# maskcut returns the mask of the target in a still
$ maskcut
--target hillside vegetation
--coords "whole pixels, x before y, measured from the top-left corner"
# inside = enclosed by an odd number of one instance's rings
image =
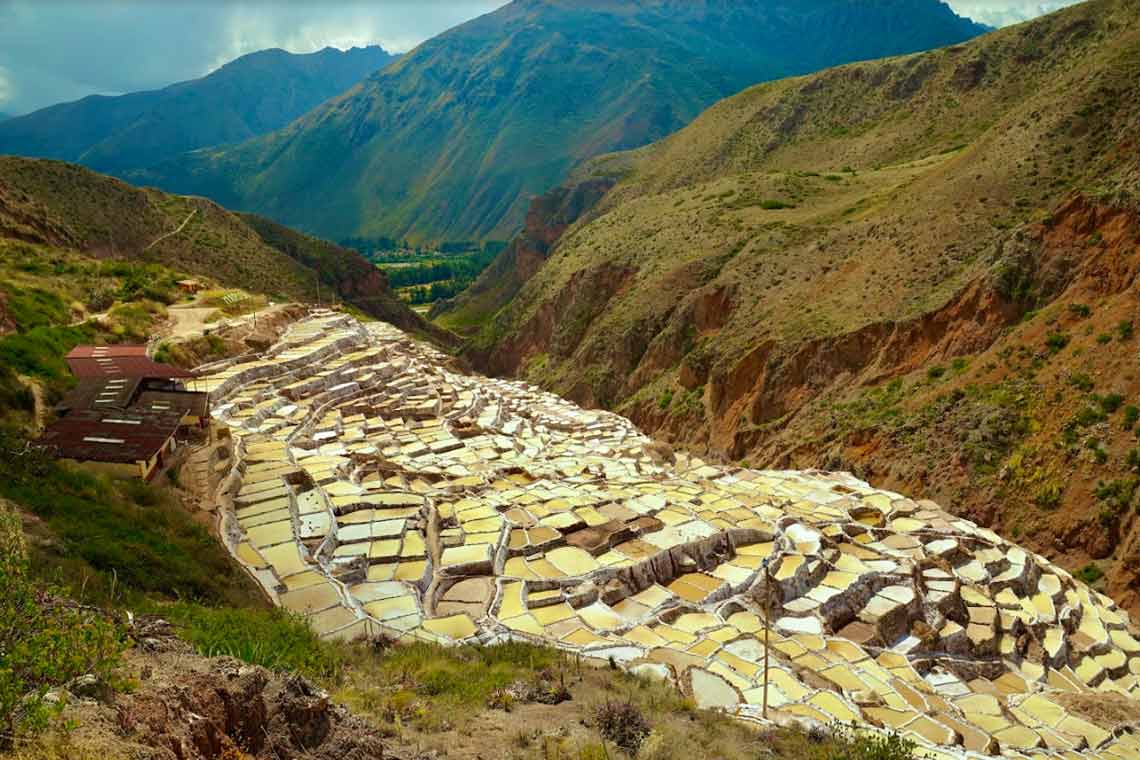
[[[138,188],[78,166],[55,161],[0,157],[0,239],[73,252],[85,258],[155,264],[282,300],[317,301],[319,289],[326,304],[334,298],[352,304],[365,313],[446,343],[450,337],[402,306],[389,289],[384,276],[357,252],[300,234],[264,219],[234,214],[206,199],[171,195],[150,188]]]
[[[640,146],[678,129],[715,101],[753,83],[849,61],[923,49],[966,40],[984,30],[935,0],[893,0],[873,4],[843,0],[712,2],[518,0],[430,40],[342,96],[319,107],[283,129],[237,147],[198,151],[136,175],[140,180],[176,191],[200,194],[336,240],[352,236],[406,238],[418,241],[505,239],[521,224],[529,197],[559,181],[571,166],[603,152]]]
[[[276,49],[257,52],[238,58],[206,76],[160,89],[117,96],[91,96],[74,102],[55,105],[5,122],[0,129],[0,153],[66,160],[119,176],[197,148],[239,142],[278,129],[328,99],[340,94],[394,59],[379,46],[341,51],[330,48],[302,56]]]
[[[642,150],[602,157],[579,173],[578,181],[621,180],[554,241],[549,258],[475,339],[469,353],[485,370],[527,377],[579,401],[618,409],[651,431],[731,459],[762,465],[855,469],[882,484],[929,497],[1004,530],[1079,570],[1093,558],[1113,595],[1131,606],[1140,602],[1134,510],[1135,413],[1120,410],[1140,403],[1131,341],[1140,221],[1140,2],[1096,0],[944,50],[843,67],[750,89],[713,107],[682,132]],[[504,304],[493,294],[467,311],[492,313]],[[501,259],[489,271],[510,269],[514,262]]]

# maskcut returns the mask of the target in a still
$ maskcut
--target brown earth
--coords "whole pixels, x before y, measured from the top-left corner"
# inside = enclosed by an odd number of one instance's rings
[[[137,646],[128,653],[122,670],[137,679],[137,688],[130,693],[116,693],[102,700],[80,699],[67,709],[67,718],[79,726],[68,735],[68,742],[88,756],[129,757],[141,760],[251,760],[376,760],[408,756],[390,753],[374,728],[333,703],[328,694],[304,678],[274,672],[229,658],[203,658],[174,636],[162,621],[150,620],[136,626]]]

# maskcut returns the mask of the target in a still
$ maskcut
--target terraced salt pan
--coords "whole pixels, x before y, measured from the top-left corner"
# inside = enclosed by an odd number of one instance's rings
[[[323,637],[352,637],[368,633],[446,642],[527,638],[672,678],[704,704],[756,720],[762,711],[765,620],[770,621],[770,717],[825,722],[854,720],[909,735],[932,757],[1140,757],[1140,743],[1132,732],[1113,736],[1061,706],[1064,692],[1140,696],[1140,646],[1124,612],[1060,568],[932,504],[877,490],[845,474],[759,471],[713,466],[682,454],[666,461],[629,422],[610,413],[587,411],[521,383],[462,375],[446,369],[447,358],[384,324],[362,325],[343,315],[320,313],[298,323],[263,358],[229,363],[201,381],[234,435],[239,463],[222,525],[233,553],[283,605],[304,614]],[[774,609],[763,611],[769,582]]]

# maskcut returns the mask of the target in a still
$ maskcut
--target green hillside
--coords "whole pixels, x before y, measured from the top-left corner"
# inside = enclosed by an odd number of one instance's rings
[[[67,160],[118,176],[190,150],[245,140],[279,128],[326,100],[340,94],[394,59],[379,46],[341,51],[330,48],[301,56],[280,50],[266,50],[240,57],[205,77],[156,90],[112,97],[96,96],[49,107],[4,123],[0,130],[0,153]]]
[[[0,239],[64,250],[86,258],[154,264],[283,300],[317,301],[319,275],[324,302],[333,298],[353,304],[363,312],[446,342],[449,336],[404,308],[392,294],[383,275],[357,252],[299,234],[262,219],[236,215],[205,199],[170,195],[153,189],[141,189],[84,168],[63,162],[0,156]]]
[[[428,41],[343,96],[325,104],[281,130],[237,147],[201,150],[137,174],[139,180],[179,192],[200,194],[336,240],[354,236],[404,238],[418,241],[505,239],[521,224],[529,197],[560,181],[570,167],[600,153],[642,145],[671,133],[718,99],[758,81],[811,71],[833,64],[961,42],[983,31],[936,0],[893,0],[871,4],[852,0],[708,1],[518,0]]]

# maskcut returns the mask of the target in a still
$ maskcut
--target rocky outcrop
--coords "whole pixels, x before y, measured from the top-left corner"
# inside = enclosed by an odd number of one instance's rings
[[[170,624],[159,618],[147,617],[134,620],[131,627],[135,646],[125,654],[124,670],[138,676],[134,690],[93,698],[72,684],[67,716],[79,727],[72,737],[74,746],[99,747],[110,757],[134,757],[147,760],[215,760],[240,757],[249,760],[280,760],[303,757],[313,760],[392,760],[377,730],[331,700],[330,695],[305,678],[250,665],[228,657],[204,658],[175,636]]]

